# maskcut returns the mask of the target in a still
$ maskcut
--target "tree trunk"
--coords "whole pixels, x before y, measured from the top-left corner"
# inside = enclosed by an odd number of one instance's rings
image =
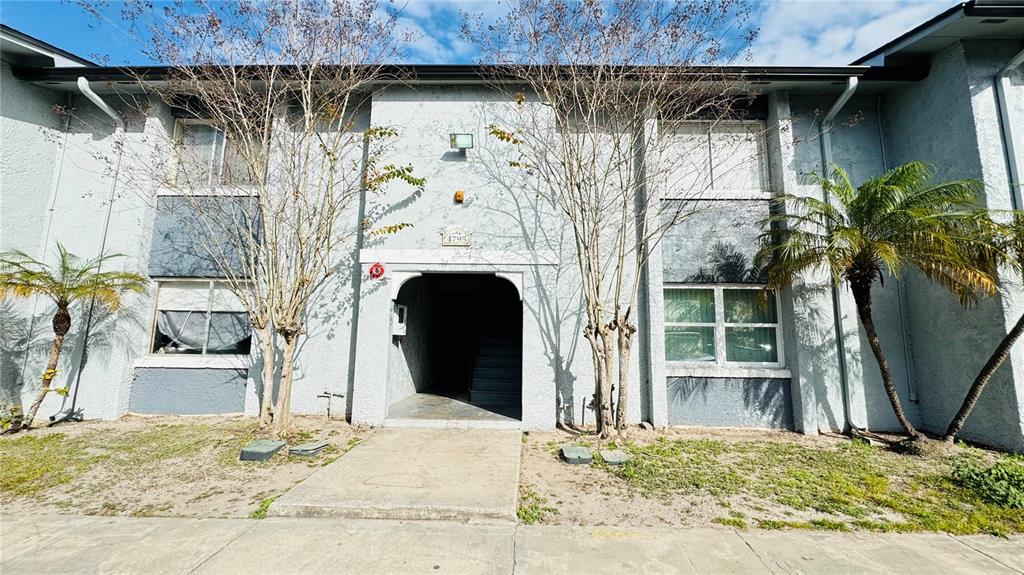
[[[291,428],[291,396],[295,355],[297,344],[298,334],[283,334],[284,344],[282,358],[282,367],[277,402],[274,408],[273,427],[273,436],[279,438],[288,434]]]
[[[627,402],[631,357],[631,349],[636,328],[629,323],[628,319],[619,320],[617,332],[618,346],[618,389],[616,406],[615,425],[618,431],[625,430],[627,422]]]
[[[52,325],[55,336],[51,346],[48,362],[42,377],[41,388],[22,423],[21,427],[27,429],[31,426],[41,404],[50,390],[51,383],[55,376],[59,357],[65,337],[70,328],[71,320],[67,305],[59,305],[52,321]]]
[[[856,304],[859,318],[867,336],[868,341],[880,369],[884,388],[897,418],[900,424],[910,437],[915,440],[919,438],[919,433],[910,422],[903,409],[893,381],[890,368],[881,346],[879,338],[872,317],[870,288],[873,279],[850,279],[851,287]]]
[[[981,370],[972,385],[960,409],[947,428],[944,439],[947,442],[952,443],[962,428],[988,382],[1008,356],[1012,347],[1024,331],[1024,316],[1023,314],[1002,340]]]
[[[260,429],[265,429],[271,424],[273,417],[273,390],[275,366],[275,351],[272,336],[272,330],[268,327],[256,329],[262,360],[261,384],[262,388],[260,407],[259,423]]]
[[[600,393],[598,399],[598,425],[597,429],[600,437],[607,438],[614,426],[612,402],[612,385],[615,363],[615,359],[612,353],[614,346],[614,333],[606,326],[600,326],[599,331],[603,353],[603,376],[600,381]]]

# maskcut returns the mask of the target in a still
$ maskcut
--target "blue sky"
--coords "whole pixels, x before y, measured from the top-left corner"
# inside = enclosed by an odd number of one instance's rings
[[[955,4],[950,0],[761,0],[755,6],[755,17],[761,33],[752,47],[752,63],[764,65],[844,65]],[[105,10],[110,16],[107,22],[99,23],[76,7],[60,0],[0,0],[0,22],[86,58],[109,57],[109,65],[143,64],[126,35],[117,25],[118,1],[110,0]],[[472,47],[459,38],[459,10],[488,14],[499,14],[502,10],[499,0],[407,0],[403,9],[401,24],[419,32],[419,38],[410,48],[408,61],[418,63],[471,63],[475,55]]]

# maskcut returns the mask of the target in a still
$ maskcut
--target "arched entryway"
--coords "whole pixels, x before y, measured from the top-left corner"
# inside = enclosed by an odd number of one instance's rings
[[[473,273],[426,273],[405,281],[395,298],[396,310],[393,320],[393,333],[403,331],[394,328],[394,324],[404,323],[404,335],[392,335],[388,369],[388,419],[498,421],[515,421],[521,419],[522,369],[522,304],[516,287],[509,281],[493,274]]]

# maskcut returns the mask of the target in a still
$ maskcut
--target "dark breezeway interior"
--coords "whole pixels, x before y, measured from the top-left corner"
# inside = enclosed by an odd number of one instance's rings
[[[491,274],[436,273],[409,279],[400,290],[395,303],[404,307],[405,336],[393,336],[389,352],[388,383],[389,418],[492,420],[517,420],[521,418],[522,305],[515,287],[508,281]]]

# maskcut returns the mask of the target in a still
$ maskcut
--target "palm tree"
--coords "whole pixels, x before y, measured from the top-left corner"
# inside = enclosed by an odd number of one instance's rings
[[[1024,332],[1024,315],[1022,315],[1000,342],[973,382],[959,410],[947,428],[943,439],[951,444],[962,428],[988,382],[1008,356],[1012,347]],[[993,252],[1000,264],[1007,266],[1020,277],[1024,277],[1024,212],[1015,211],[1008,223],[998,223],[984,216],[979,221],[989,229],[989,243],[995,248]]]
[[[975,302],[981,291],[995,291],[995,272],[977,248],[977,236],[971,231],[977,220],[976,194],[982,186],[980,182],[969,180],[930,185],[931,169],[921,162],[911,162],[892,169],[855,188],[844,170],[833,165],[830,178],[812,175],[825,194],[825,199],[787,195],[776,200],[791,213],[775,213],[762,220],[761,248],[755,259],[756,264],[764,267],[768,287],[779,288],[805,272],[823,268],[829,270],[836,282],[846,281],[853,295],[859,319],[879,368],[885,390],[899,423],[913,440],[922,438],[904,413],[872,317],[871,287],[876,280],[884,283],[884,275],[899,278],[905,266],[917,267],[930,279],[949,289],[965,304]]]
[[[52,266],[36,260],[23,252],[16,251],[0,254],[0,298],[11,294],[24,297],[39,295],[49,298],[56,306],[56,311],[52,319],[53,339],[46,368],[42,375],[42,385],[37,396],[20,427],[29,428],[42,402],[49,391],[51,383],[57,372],[57,365],[64,341],[71,325],[70,307],[77,301],[87,299],[99,302],[113,311],[119,307],[122,294],[126,292],[144,293],[148,282],[142,275],[126,272],[102,272],[101,267],[106,261],[121,256],[117,254],[102,254],[95,259],[82,260],[58,244],[58,263]]]

